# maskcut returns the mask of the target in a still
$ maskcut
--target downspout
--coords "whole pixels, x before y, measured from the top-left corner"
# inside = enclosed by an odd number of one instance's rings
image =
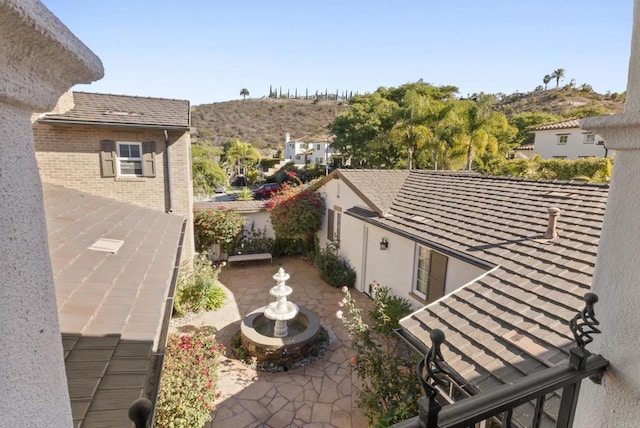
[[[169,153],[169,142],[168,131],[164,128],[165,144],[165,153],[167,169],[167,178],[166,176],[168,190],[167,192],[168,204],[168,208],[167,213],[173,213],[172,202],[172,196],[171,175],[171,171]]]

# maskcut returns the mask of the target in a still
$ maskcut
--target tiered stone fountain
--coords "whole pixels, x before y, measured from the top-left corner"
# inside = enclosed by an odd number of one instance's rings
[[[270,289],[270,294],[275,297],[276,301],[270,303],[266,306],[253,311],[244,318],[241,324],[241,335],[242,343],[248,353],[260,363],[270,363],[276,366],[288,367],[294,363],[317,354],[321,338],[321,328],[320,323],[316,315],[307,309],[288,301],[287,297],[292,294],[292,287],[285,285],[290,276],[281,267],[273,277],[277,284]]]

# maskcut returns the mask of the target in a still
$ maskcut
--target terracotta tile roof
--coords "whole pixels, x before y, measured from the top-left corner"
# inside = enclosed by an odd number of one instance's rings
[[[409,170],[376,170],[354,169],[340,169],[336,173],[345,179],[345,182],[368,204],[372,211],[376,212],[382,215],[386,214],[398,192],[409,174]]]
[[[190,110],[189,101],[169,99],[95,93],[73,92],[74,108],[62,114],[47,114],[38,119],[40,122],[51,123],[77,123],[114,126],[153,127],[157,128],[190,130]]]
[[[572,119],[568,120],[542,125],[532,128],[533,131],[548,130],[559,129],[580,128],[579,121],[581,119]]]
[[[44,197],[49,243],[63,343],[68,384],[75,426],[130,426],[127,413],[132,402],[143,395],[155,401],[154,382],[158,381],[157,354],[164,351],[165,334],[171,309],[170,293],[181,245],[184,219],[178,216],[87,194],[58,186],[44,184]],[[115,254],[88,249],[100,238],[120,240],[124,243]]]
[[[466,174],[411,171],[385,217],[372,218],[349,211],[362,219],[454,255],[486,266],[489,274],[405,318],[401,323],[405,333],[430,347],[429,332],[436,327],[446,333],[446,343],[442,350],[446,360],[475,390],[483,390],[515,379],[567,359],[568,349],[575,345],[567,323],[584,305],[582,298],[590,288],[609,185],[554,181],[540,181]],[[559,237],[549,241],[542,239],[548,223],[548,207],[561,208],[558,224]],[[417,214],[426,220],[418,223],[412,219]]]

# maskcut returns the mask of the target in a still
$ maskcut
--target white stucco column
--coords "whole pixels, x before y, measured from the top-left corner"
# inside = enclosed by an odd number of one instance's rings
[[[601,354],[611,362],[601,385],[595,385],[587,380],[583,384],[575,419],[574,427],[637,427],[640,423],[640,348],[638,335],[640,331],[640,0],[634,0],[634,20],[625,112],[620,115],[586,118],[581,121],[581,127],[597,133],[603,137],[608,148],[615,151],[614,167],[599,247],[592,289],[601,298],[595,309],[596,316],[601,322],[602,332],[588,348],[593,352]]]
[[[33,112],[46,111],[52,108],[62,93],[75,83],[88,83],[101,77],[103,73],[101,61],[78,40],[37,0],[0,0],[0,414],[2,426],[23,427],[66,427],[72,424],[53,280],[49,255],[41,184],[35,158],[30,118]]]

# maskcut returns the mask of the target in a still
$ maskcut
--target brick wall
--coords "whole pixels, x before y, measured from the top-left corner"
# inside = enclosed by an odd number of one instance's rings
[[[75,189],[88,193],[147,207],[184,216],[188,219],[182,259],[187,261],[192,259],[194,253],[193,244],[193,202],[190,163],[190,141],[189,132],[169,131],[169,166],[165,146],[165,137],[162,130],[145,129],[139,130],[134,129],[88,126],[57,126],[46,124],[35,123],[33,127],[36,155],[42,181]],[[105,139],[132,142],[155,141],[156,176],[152,178],[148,177],[113,177],[105,178],[101,177],[100,142]],[[169,197],[169,188],[168,171],[170,171],[171,199]]]

